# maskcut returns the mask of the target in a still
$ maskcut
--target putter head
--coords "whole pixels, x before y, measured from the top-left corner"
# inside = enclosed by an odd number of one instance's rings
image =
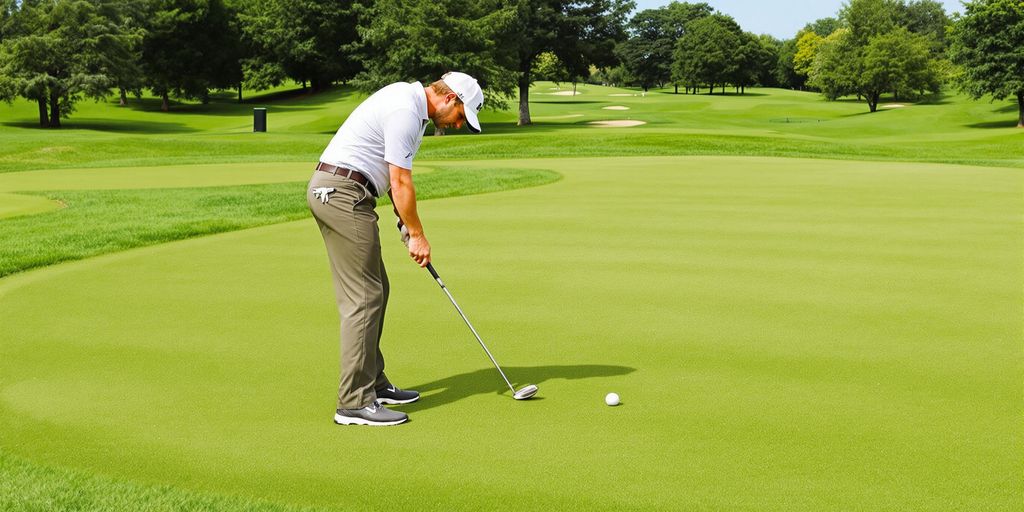
[[[517,400],[525,400],[530,398],[534,396],[538,391],[538,387],[532,384],[522,388],[514,393],[513,397]]]

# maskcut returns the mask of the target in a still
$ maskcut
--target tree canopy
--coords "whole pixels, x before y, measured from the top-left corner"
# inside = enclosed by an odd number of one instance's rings
[[[1024,128],[1024,2],[1017,0],[975,0],[965,4],[965,15],[955,22],[951,40],[951,56],[953,61],[963,68],[956,81],[958,87],[976,99],[988,94],[997,100],[1015,96],[1018,103],[1018,127]]]
[[[61,127],[61,120],[74,111],[75,104],[83,97],[103,99],[117,82],[118,68],[134,58],[133,49],[137,44],[139,34],[119,24],[118,11],[101,0],[76,0],[60,2],[7,2],[3,10],[3,38],[0,44],[0,99],[10,101],[19,96],[38,103],[40,126]]]

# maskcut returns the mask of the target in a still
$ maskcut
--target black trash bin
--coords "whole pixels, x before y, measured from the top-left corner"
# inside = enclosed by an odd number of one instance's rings
[[[254,108],[254,132],[267,132],[267,108]]]

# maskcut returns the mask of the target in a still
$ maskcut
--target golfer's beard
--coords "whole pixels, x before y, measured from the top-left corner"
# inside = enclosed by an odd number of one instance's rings
[[[442,112],[439,112],[437,116],[434,116],[438,119],[434,123],[445,129],[449,128],[453,128],[455,125],[454,118],[456,117],[454,114],[455,110],[453,107]]]

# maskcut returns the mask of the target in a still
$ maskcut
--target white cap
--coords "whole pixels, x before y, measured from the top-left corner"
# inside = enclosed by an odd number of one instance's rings
[[[476,79],[464,73],[456,72],[451,72],[444,74],[441,78],[448,87],[458,96],[465,106],[465,113],[470,130],[476,133],[482,132],[478,118],[478,113],[482,108],[484,100],[484,95]]]

